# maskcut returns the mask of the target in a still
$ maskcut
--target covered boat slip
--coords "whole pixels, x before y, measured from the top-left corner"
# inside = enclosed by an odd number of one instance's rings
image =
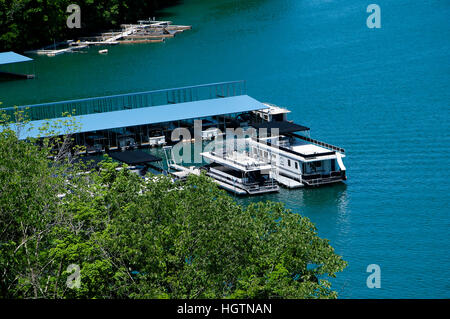
[[[71,121],[76,122],[76,128],[65,127],[61,123],[67,121],[67,117],[61,117],[31,121],[25,125],[21,132],[20,139],[34,138],[58,135],[72,134],[103,131],[109,130],[128,129],[133,130],[141,126],[148,126],[148,130],[153,129],[149,126],[157,126],[170,127],[172,130],[178,127],[182,127],[184,123],[191,122],[195,119],[206,119],[210,120],[221,116],[225,117],[222,124],[226,124],[226,116],[231,115],[249,112],[267,107],[263,104],[247,95],[235,95],[237,96],[219,97],[186,102],[172,103],[154,106],[142,106],[143,104],[133,108],[117,110],[98,113],[90,111],[86,114],[76,115],[71,117]],[[42,105],[36,105],[28,109],[29,115],[37,116],[41,113],[54,115],[54,111],[44,111]],[[50,125],[57,127],[51,131],[53,132],[43,133],[39,128]],[[45,108],[59,107],[58,106],[46,105]],[[59,102],[65,105],[71,103]],[[117,132],[117,134],[122,134],[122,132]],[[84,111],[76,111],[80,113]]]
[[[19,106],[18,110],[23,112],[23,116],[31,121],[24,123],[12,123],[9,127],[19,132],[19,139],[39,138],[71,134],[75,144],[85,146],[85,153],[91,155],[118,150],[127,150],[142,147],[161,146],[179,141],[191,141],[194,136],[194,120],[202,120],[202,139],[213,139],[218,135],[217,128],[224,131],[228,128],[239,126],[239,116],[269,107],[245,94],[246,88],[245,81],[234,81],[175,88],[80,99],[56,102]],[[176,128],[187,128],[190,133],[191,137],[178,138],[172,134]],[[3,109],[7,116],[14,118],[15,107],[9,107]],[[69,112],[71,117],[61,116],[65,112]],[[43,127],[51,128],[45,131]]]
[[[119,151],[109,152],[106,154],[115,161],[126,164],[130,167],[127,168],[133,171],[137,170],[145,174],[149,169],[156,174],[163,172],[162,162],[162,158],[140,150],[131,150],[129,151]],[[90,155],[78,156],[73,160],[77,163],[83,163],[87,170],[99,169],[99,163],[105,160],[103,154],[96,154],[94,155]]]
[[[219,83],[173,89],[142,92],[102,97],[38,104],[18,107],[24,112],[26,116],[39,119],[21,125],[19,139],[38,138],[72,134],[76,145],[86,146],[86,154],[94,154],[119,150],[127,150],[140,147],[157,146],[174,143],[180,140],[173,132],[178,128],[187,128],[191,137],[183,136],[182,140],[190,141],[194,136],[194,120],[202,120],[202,139],[211,139],[217,136],[217,129],[223,130],[240,125],[237,117],[269,107],[245,94],[245,81]],[[69,117],[55,116],[68,109],[74,109],[73,116]],[[42,127],[52,127],[46,132],[41,130]],[[15,109],[7,108],[6,113],[11,112]],[[11,124],[13,129],[20,124]]]
[[[134,151],[114,152],[109,153],[108,155],[112,157],[112,158],[121,162],[123,162],[129,165],[139,165],[162,161],[162,158],[158,157],[142,151],[136,151],[138,150]]]
[[[30,58],[16,53],[11,51],[7,52],[0,52],[0,65],[4,65],[14,63],[26,62],[34,60]]]
[[[33,59],[16,53],[11,51],[7,52],[0,52],[0,79],[4,80],[13,79],[30,79],[34,78],[34,65],[30,65],[30,63],[24,63],[27,62],[32,62]]]
[[[133,150],[129,151],[123,151],[109,152],[108,155],[115,160],[128,165],[134,170],[141,176],[145,176],[149,169],[157,173],[162,173],[164,170],[162,164],[162,158],[153,155],[143,151],[137,150]]]
[[[251,123],[250,125],[261,132],[266,129],[267,136],[272,136],[280,134],[282,135],[290,133],[305,131],[309,131],[311,129],[307,127],[302,125],[301,125],[288,121],[271,121],[273,122]]]
[[[199,85],[176,88],[147,91],[86,98],[19,106],[19,111],[23,111],[26,118],[32,121],[44,120],[60,118],[65,114],[70,114],[74,116],[118,111],[181,103],[237,96],[241,96],[246,94],[246,85],[245,81],[234,81],[232,82],[225,82]],[[2,109],[13,119],[15,109],[11,104],[9,107]],[[263,104],[262,108],[267,107]]]

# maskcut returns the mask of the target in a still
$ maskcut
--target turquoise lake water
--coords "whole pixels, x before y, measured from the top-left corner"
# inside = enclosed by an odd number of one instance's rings
[[[155,44],[123,45],[111,47],[107,55],[98,55],[98,48],[91,49],[88,54],[69,54],[51,58],[39,57],[36,61],[37,80],[0,82],[0,100],[6,105],[33,103],[241,79],[247,80],[248,94],[257,99],[288,107],[292,112],[289,118],[312,128],[310,136],[346,148],[347,183],[316,189],[282,190],[279,194],[240,200],[244,202],[266,199],[282,201],[291,209],[310,218],[317,226],[321,236],[329,239],[338,252],[349,262],[349,267],[332,281],[341,298],[450,298],[450,214],[449,204],[450,132],[449,128],[450,98],[450,1],[376,1],[381,8],[382,29],[368,29],[366,25],[368,1],[299,0],[215,1],[186,0],[183,4],[166,10],[161,17],[182,24],[193,25],[193,29],[163,43]],[[378,264],[381,268],[381,289],[369,289],[366,285],[368,264]]]

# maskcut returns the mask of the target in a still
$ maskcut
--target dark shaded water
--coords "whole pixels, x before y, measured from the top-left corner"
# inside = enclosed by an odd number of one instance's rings
[[[449,201],[450,133],[449,128],[450,98],[450,1],[377,1],[382,10],[382,28],[374,31],[366,27],[368,1],[297,0],[221,1],[191,0],[165,11],[166,18],[180,24],[191,24],[194,28],[163,44],[123,45],[109,48],[109,55],[99,55],[95,48],[90,53],[38,58],[36,64],[38,80],[0,83],[0,98],[6,105],[30,103],[240,79],[247,80],[248,93],[255,98],[288,107],[292,110],[291,119],[312,128],[313,137],[344,147],[347,152],[346,164],[349,180],[345,185],[291,191],[283,190],[277,195],[247,199],[242,201],[266,199],[283,201],[291,209],[309,217],[317,225],[320,235],[329,239],[339,254],[349,261],[349,267],[332,282],[343,298],[450,298],[450,235]],[[380,264],[382,289],[368,289],[366,285],[366,267],[370,264]]]

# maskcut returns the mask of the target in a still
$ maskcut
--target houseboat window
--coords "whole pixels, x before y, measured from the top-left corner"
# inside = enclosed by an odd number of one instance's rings
[[[295,169],[298,169],[298,162],[295,162]]]
[[[288,158],[288,166],[290,167],[291,166],[291,162]]]

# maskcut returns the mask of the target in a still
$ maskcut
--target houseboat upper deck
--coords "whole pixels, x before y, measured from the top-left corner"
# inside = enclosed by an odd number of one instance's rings
[[[346,169],[342,161],[345,156],[343,153],[320,146],[292,136],[285,136],[281,135],[276,137],[254,138],[249,138],[248,141],[251,155],[256,158],[260,158],[274,165],[277,169],[276,176],[280,176],[298,181],[306,186],[317,186],[346,180]]]
[[[273,166],[251,157],[244,152],[233,151],[228,153],[204,152],[200,154],[211,163],[202,167],[207,171],[207,175],[215,179],[221,187],[234,193],[242,195],[247,194],[252,195],[272,192],[276,192],[280,189],[277,184],[270,175],[273,170]]]

